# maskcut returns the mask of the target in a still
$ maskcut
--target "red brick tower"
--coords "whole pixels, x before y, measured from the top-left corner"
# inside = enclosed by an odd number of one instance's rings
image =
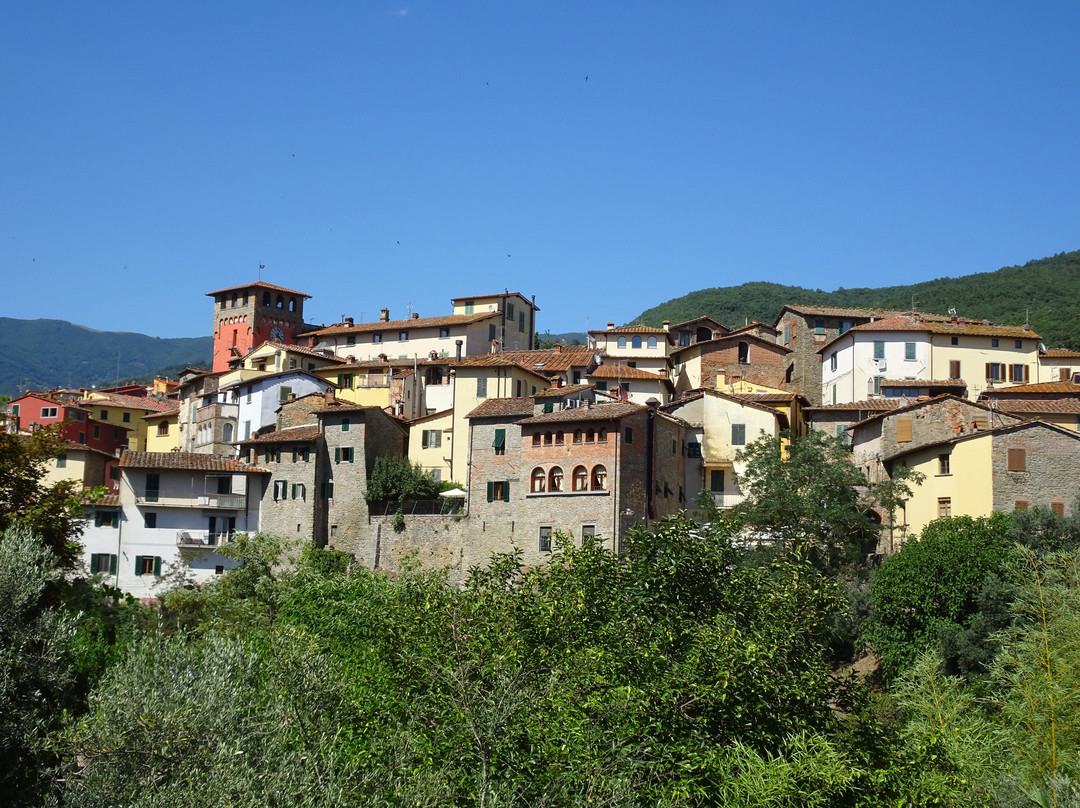
[[[297,344],[296,335],[303,327],[303,302],[311,295],[258,281],[249,284],[231,287],[207,293],[214,301],[213,336],[214,340],[212,372],[228,371],[230,359],[242,356],[268,339],[287,344]]]

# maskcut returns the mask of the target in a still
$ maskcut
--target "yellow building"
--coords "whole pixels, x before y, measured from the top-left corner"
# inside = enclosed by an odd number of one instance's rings
[[[154,413],[145,415],[141,418],[146,424],[146,451],[153,452],[166,452],[180,449],[179,408],[168,412]]]
[[[408,422],[409,432],[408,456],[411,463],[418,465],[437,481],[451,480],[450,469],[450,452],[454,429],[453,410],[447,410],[442,412],[420,417]]]
[[[79,405],[89,412],[91,417],[99,421],[128,429],[128,449],[132,451],[146,451],[148,422],[142,417],[149,414],[169,412],[177,409],[177,402],[166,399],[151,398],[99,391],[89,391]]]

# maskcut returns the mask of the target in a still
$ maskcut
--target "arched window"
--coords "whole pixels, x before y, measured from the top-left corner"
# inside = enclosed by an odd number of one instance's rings
[[[607,429],[600,429],[598,437],[598,442],[607,442]]]
[[[222,436],[222,443],[231,443],[233,440],[233,424],[226,423],[223,427]]]
[[[582,430],[578,429],[579,430],[575,430],[573,437],[573,441],[576,445],[582,443],[583,439],[583,434]]]
[[[541,433],[534,433],[532,436],[532,446],[541,446]]]
[[[562,492],[563,476],[562,468],[557,466],[552,468],[549,474],[549,491],[554,492]]]
[[[269,292],[264,293],[263,304],[268,307],[271,306],[271,296]]]
[[[655,349],[657,346],[657,339],[654,335],[647,338],[647,347],[650,349]]]
[[[550,432],[546,432],[544,435],[544,445],[552,445],[553,439],[553,434]]]
[[[578,466],[574,468],[572,476],[572,491],[583,491],[588,490],[588,474],[585,466]]]
[[[586,442],[591,443],[595,442],[595,432],[592,428],[586,431]]]
[[[536,493],[541,493],[545,491],[546,481],[546,474],[542,468],[536,467],[531,474],[531,492]]]
[[[276,308],[280,309],[284,309],[284,299],[282,295],[278,294],[276,298]]]
[[[621,349],[625,349],[627,345],[627,341],[625,337],[621,336],[617,340],[617,347]]]
[[[740,364],[748,364],[749,344],[743,340],[738,343],[738,357],[737,362]]]
[[[640,336],[636,336],[632,338],[632,348],[636,349],[640,349],[642,346],[642,340]]]
[[[592,490],[606,490],[607,475],[606,468],[601,465],[596,465],[592,471]]]
[[[555,434],[555,445],[563,445],[565,440],[563,431],[557,431]]]
[[[289,301],[288,309],[291,313],[296,311],[296,298],[290,298]]]

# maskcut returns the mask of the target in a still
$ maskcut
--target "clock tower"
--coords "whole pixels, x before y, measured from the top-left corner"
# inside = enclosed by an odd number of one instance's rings
[[[223,289],[207,293],[214,301],[212,372],[228,371],[230,361],[244,355],[267,340],[296,345],[297,335],[303,328],[303,303],[310,295],[260,281]]]

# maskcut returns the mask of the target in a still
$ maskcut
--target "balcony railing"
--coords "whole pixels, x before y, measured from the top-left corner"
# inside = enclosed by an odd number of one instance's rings
[[[217,403],[200,407],[196,410],[195,417],[196,422],[200,423],[217,418],[228,417],[236,418],[238,411],[238,404],[232,403]]]
[[[136,495],[136,502],[140,504],[151,504],[161,507],[200,508],[216,508],[234,510],[244,509],[246,504],[246,494],[226,494],[208,493],[194,496],[178,497],[162,496],[156,492],[148,491],[143,495]]]
[[[190,530],[186,531],[178,531],[176,535],[176,543],[179,548],[199,548],[214,547],[229,542],[237,535],[237,531],[207,531]]]
[[[727,493],[713,492],[713,497],[716,507],[723,509],[729,509],[734,507],[744,500],[745,495],[741,493]]]

